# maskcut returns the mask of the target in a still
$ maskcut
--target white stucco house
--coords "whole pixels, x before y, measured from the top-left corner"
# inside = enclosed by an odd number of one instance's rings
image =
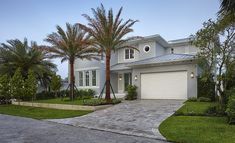
[[[130,41],[128,44],[136,47],[139,51],[132,49],[119,49],[112,54],[111,63],[111,83],[115,93],[119,96],[124,95],[126,86],[130,84],[138,86],[137,94],[139,99],[186,99],[197,96],[197,80],[198,68],[195,56],[199,49],[190,44],[189,38],[167,41],[159,35],[151,35],[153,36],[148,36],[141,39]],[[94,60],[92,61],[77,59],[75,62],[75,83],[78,89],[92,89],[96,91],[98,95],[101,91],[105,82],[105,60],[98,61]]]

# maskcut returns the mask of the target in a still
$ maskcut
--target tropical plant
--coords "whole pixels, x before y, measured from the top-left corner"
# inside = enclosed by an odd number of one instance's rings
[[[25,78],[24,87],[24,94],[23,98],[27,100],[32,99],[33,101],[33,98],[35,95],[37,91],[37,80],[36,80],[34,72],[31,70],[29,70],[28,75],[26,80]]]
[[[135,47],[127,46],[126,43],[131,40],[132,40],[137,37],[126,38],[128,39],[123,39],[127,34],[133,31],[132,27],[137,21],[138,20],[134,20],[128,19],[130,20],[125,21],[121,18],[120,17],[122,10],[122,8],[120,8],[116,16],[114,18],[113,11],[114,10],[110,9],[107,14],[106,11],[103,5],[101,3],[101,6],[96,9],[92,9],[93,14],[93,18],[89,16],[86,14],[82,15],[87,19],[88,23],[88,26],[82,25],[84,24],[79,24],[84,30],[88,32],[94,41],[94,43],[99,49],[99,51],[104,53],[106,58],[106,92],[105,98],[107,102],[111,101],[110,92],[110,63],[111,55],[112,51],[114,51],[119,48],[124,48],[126,47],[133,48]]]
[[[0,74],[8,74],[12,77],[18,68],[22,69],[22,77],[27,78],[28,73],[29,69],[34,70],[32,71],[36,74],[36,78],[43,84],[49,83],[47,81],[48,79],[49,81],[51,72],[56,70],[56,65],[51,62],[51,61],[47,60],[47,57],[46,52],[42,51],[38,45],[34,42],[31,42],[31,44],[29,47],[28,42],[26,38],[22,43],[20,40],[17,39],[13,40],[8,40],[6,44],[2,43],[0,46]]]
[[[74,63],[76,58],[81,59],[86,59],[90,60],[93,58],[97,58],[96,50],[98,50],[92,46],[92,42],[89,35],[88,35],[86,31],[82,30],[78,25],[72,25],[68,23],[66,23],[66,31],[65,31],[59,26],[56,27],[58,31],[51,34],[44,40],[48,42],[52,45],[48,47],[43,48],[50,53],[49,57],[54,58],[62,58],[61,62],[67,61],[67,59],[69,63],[70,77],[70,97],[72,101],[74,97]]]
[[[133,100],[137,99],[137,93],[136,89],[137,91],[137,86],[133,85],[128,85],[127,87],[127,91],[126,100]]]
[[[219,14],[227,15],[228,14],[234,14],[235,16],[235,1],[233,0],[221,0],[221,2]]]
[[[59,92],[62,85],[61,82],[61,77],[58,75],[54,74],[52,77],[52,79],[50,85],[51,89],[55,92],[55,97],[57,97],[57,93]]]

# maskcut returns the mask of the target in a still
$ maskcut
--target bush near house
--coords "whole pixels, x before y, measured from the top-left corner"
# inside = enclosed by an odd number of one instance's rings
[[[0,104],[10,104],[11,102],[10,86],[10,79],[8,75],[2,75],[4,76],[0,76]]]
[[[228,120],[229,124],[235,124],[235,93],[233,93],[229,98],[227,106],[226,112],[228,116]]]
[[[198,95],[199,99],[201,97],[209,98],[211,101],[215,101],[215,84],[212,80],[208,80],[206,81],[202,78],[198,78]]]
[[[75,98],[80,99],[89,99],[94,97],[95,93],[95,91],[91,89],[82,89],[80,90],[76,90],[74,96],[75,94]],[[51,99],[55,98],[55,93],[51,91],[43,91],[41,92],[36,94],[36,99],[38,100]],[[69,90],[63,90],[58,92],[57,93],[58,97],[62,98],[70,96],[69,95]]]
[[[137,99],[137,94],[136,89],[137,91],[137,86],[133,85],[128,85],[127,88],[127,94],[125,99],[128,100],[133,100]]]

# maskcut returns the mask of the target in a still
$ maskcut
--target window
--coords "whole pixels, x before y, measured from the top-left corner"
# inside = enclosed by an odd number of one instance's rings
[[[174,52],[174,48],[171,48],[171,54],[175,53]]]
[[[150,46],[146,45],[144,48],[144,52],[146,52],[146,53],[150,51]]]
[[[92,86],[96,86],[96,70],[92,70]]]
[[[81,70],[79,73],[79,86],[83,86],[83,72]]]
[[[88,86],[89,86],[89,71],[86,71],[85,74],[85,85]]]
[[[125,49],[125,59],[133,59],[134,57],[134,50],[132,49]]]

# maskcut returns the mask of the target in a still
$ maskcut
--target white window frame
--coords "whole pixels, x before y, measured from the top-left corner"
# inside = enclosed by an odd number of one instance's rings
[[[84,72],[83,71],[79,71],[78,74],[78,83],[79,87],[85,86],[84,85]],[[80,77],[80,73],[82,73],[82,77]],[[82,82],[79,82],[81,81],[82,79]],[[82,86],[81,84],[82,83]]]
[[[91,70],[91,86],[97,86],[97,74],[96,70]],[[95,82],[93,82],[93,71],[95,74]]]
[[[124,60],[131,60],[135,59],[135,50],[130,48],[126,48],[125,50],[124,48]],[[128,58],[126,58],[126,50],[129,50]],[[133,50],[133,58],[131,58],[131,52],[129,51]]]
[[[75,71],[80,72],[84,73],[83,74],[83,86],[79,86],[79,88],[85,89],[90,88],[99,88],[99,83],[100,77],[98,77],[99,75],[99,69],[101,68],[97,67],[90,67],[92,68],[87,68],[75,69]],[[92,71],[96,71],[96,84],[94,87],[92,84]],[[86,71],[90,72],[89,73],[89,86],[86,86]],[[78,79],[79,81],[79,78]]]
[[[85,86],[88,87],[90,86],[90,74],[89,70],[85,70],[87,71],[84,71],[85,75]],[[88,79],[87,80],[87,75],[88,75]],[[88,85],[87,83],[88,80]],[[88,73],[88,74],[87,74],[87,73]]]
[[[151,46],[150,45],[146,45],[143,47],[143,51],[146,53],[149,53],[151,50]],[[146,46],[147,47],[149,47],[149,51],[145,51]]]

